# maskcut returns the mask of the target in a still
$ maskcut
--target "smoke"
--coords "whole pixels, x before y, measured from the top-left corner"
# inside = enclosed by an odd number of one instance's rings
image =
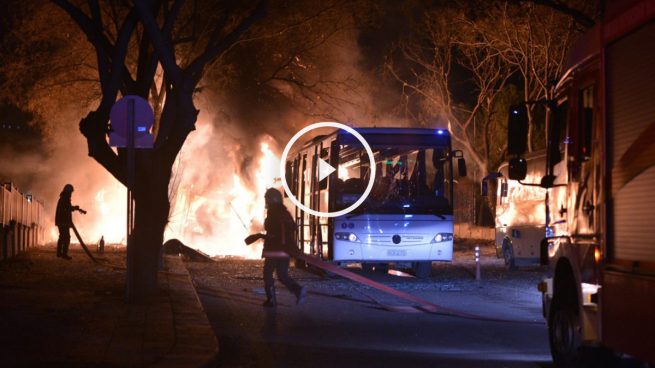
[[[171,210],[165,238],[178,238],[188,245],[212,255],[231,255],[247,257],[259,257],[261,245],[245,246],[242,239],[250,233],[262,231],[265,212],[263,195],[266,188],[279,185],[279,158],[282,148],[294,133],[309,123],[330,120],[342,122],[355,127],[384,126],[405,126],[410,125],[397,115],[395,94],[381,72],[383,60],[371,61],[371,50],[362,53],[360,31],[353,27],[345,27],[319,46],[297,54],[283,77],[296,76],[303,84],[268,77],[279,64],[276,52],[278,45],[246,44],[231,57],[222,62],[230,64],[231,82],[218,84],[209,77],[203,80],[202,91],[195,99],[200,112],[195,131],[190,134],[176,161],[170,187]],[[86,106],[63,108],[64,104],[56,111],[49,113],[48,134],[41,148],[32,152],[10,152],[5,147],[2,155],[13,159],[0,161],[0,173],[45,203],[48,233],[54,241],[56,233],[53,223],[55,206],[62,187],[69,182],[75,186],[72,202],[89,211],[86,216],[75,213],[74,220],[86,241],[93,243],[103,235],[108,242],[124,242],[126,205],[125,188],[92,159],[87,156],[85,138],[78,132],[77,123],[90,109]]]
[[[58,233],[54,225],[54,215],[59,194],[65,184],[72,184],[75,189],[72,198],[73,203],[88,211],[86,216],[75,211],[73,219],[85,242],[94,243],[103,235],[108,242],[124,242],[126,202],[124,187],[119,183],[91,158],[87,156],[86,141],[77,128],[81,111],[70,109],[60,112],[52,117],[49,123],[51,127],[40,143],[29,151],[17,151],[9,146],[0,147],[0,155],[9,159],[0,160],[0,175],[4,181],[12,181],[22,193],[29,193],[44,204],[46,241],[54,241]]]
[[[212,90],[211,80],[203,81],[207,87],[195,100],[200,112],[195,131],[191,133],[178,157],[170,187],[172,210],[165,238],[176,238],[211,255],[226,255],[248,257],[259,257],[261,244],[249,247],[244,245],[243,240],[248,234],[262,231],[265,212],[263,194],[268,187],[280,187],[279,170],[280,153],[290,136],[308,124],[318,121],[335,120],[357,127],[374,126],[403,126],[408,124],[388,111],[390,103],[381,104],[379,97],[385,87],[379,75],[363,68],[362,56],[357,41],[357,32],[350,28],[337,35],[314,54],[297,56],[297,63],[312,71],[305,83],[313,89],[300,88],[295,84],[274,80],[261,84],[259,80],[266,74],[247,61],[239,64],[241,78],[235,83]],[[310,134],[300,141],[312,139]]]

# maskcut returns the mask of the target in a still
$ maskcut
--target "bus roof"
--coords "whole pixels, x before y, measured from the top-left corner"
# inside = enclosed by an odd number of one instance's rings
[[[449,131],[446,129],[417,128],[403,128],[399,127],[389,128],[384,127],[382,128],[353,128],[361,134],[403,134],[432,135],[436,134],[441,135],[450,135]]]
[[[367,127],[365,128],[352,128],[357,132],[365,136],[378,135],[417,135],[424,136],[433,135],[446,137],[450,137],[450,133],[447,129],[433,128],[415,128],[393,127]],[[302,146],[303,149],[313,145],[323,140],[337,135],[346,134],[351,134],[346,131],[341,129],[336,129],[327,134],[319,135],[308,140]]]

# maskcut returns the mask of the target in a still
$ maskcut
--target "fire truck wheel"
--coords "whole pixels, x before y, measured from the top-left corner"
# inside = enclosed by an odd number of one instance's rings
[[[556,367],[575,367],[579,365],[580,361],[581,334],[579,317],[571,308],[561,304],[555,304],[552,309],[548,326],[550,347],[554,362]]]
[[[505,267],[506,269],[511,271],[516,270],[515,259],[513,255],[513,248],[510,242],[504,241],[503,244],[503,255]]]

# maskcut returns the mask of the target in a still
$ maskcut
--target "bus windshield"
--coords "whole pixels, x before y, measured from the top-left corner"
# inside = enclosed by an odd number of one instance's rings
[[[451,185],[452,179],[451,162],[448,147],[430,146],[371,145],[376,164],[376,176],[372,190],[364,203],[352,213],[383,213],[434,214],[439,215],[452,214],[452,197]],[[339,145],[338,181],[335,187],[337,196],[335,205],[339,209],[346,208],[359,199],[367,186],[370,175],[370,166],[368,156],[362,145],[352,144]]]

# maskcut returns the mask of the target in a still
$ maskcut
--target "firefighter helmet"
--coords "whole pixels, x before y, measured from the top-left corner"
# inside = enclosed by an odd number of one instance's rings
[[[281,193],[277,189],[271,188],[270,188],[266,191],[265,196],[266,207],[267,206],[269,206],[273,204],[282,204],[282,197]]]

